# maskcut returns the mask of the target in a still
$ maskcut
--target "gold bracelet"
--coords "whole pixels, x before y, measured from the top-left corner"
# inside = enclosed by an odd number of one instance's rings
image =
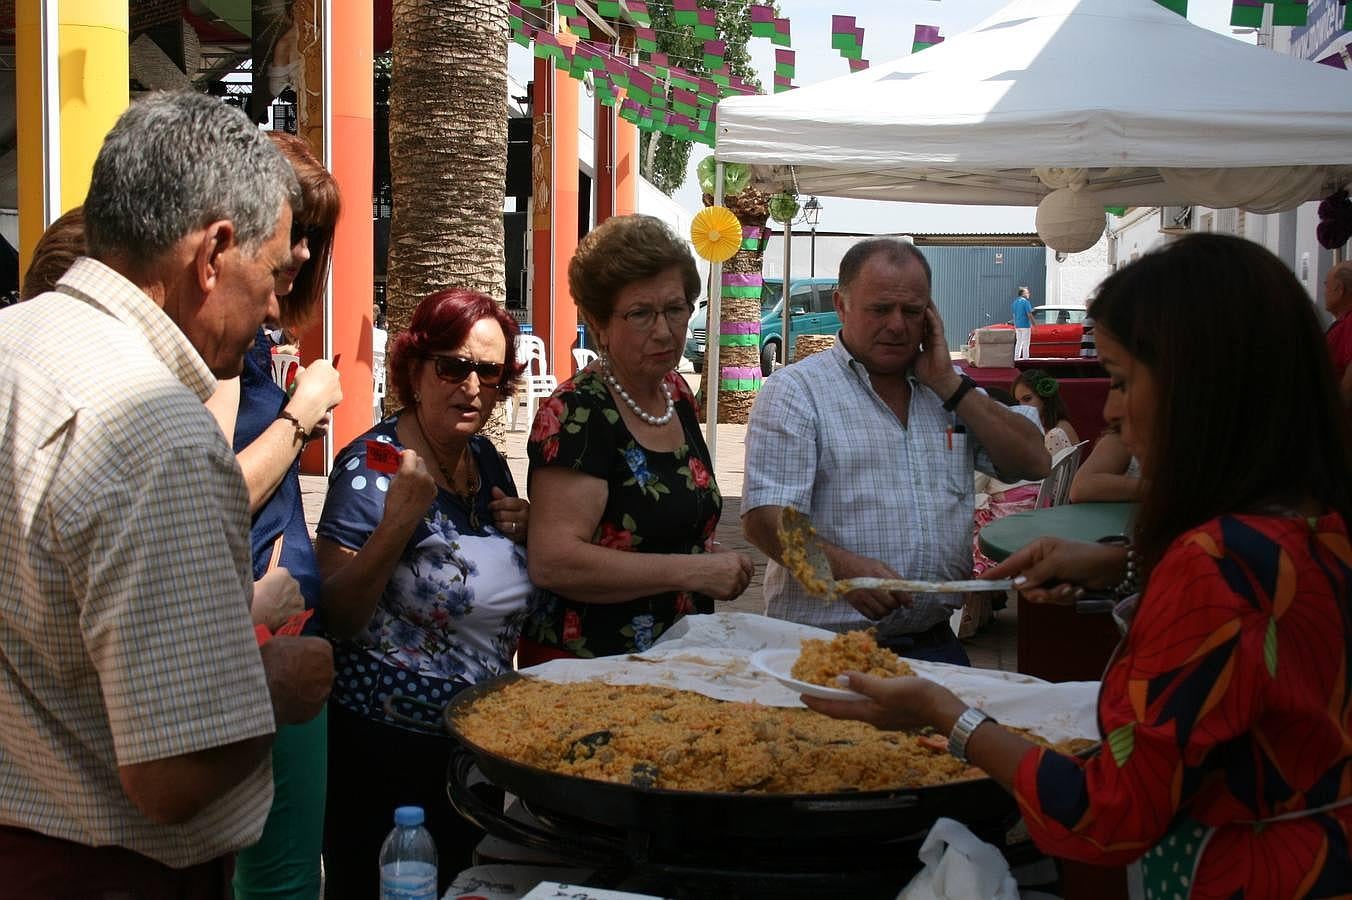
[[[277,420],[285,420],[291,423],[294,427],[295,431],[293,439],[303,445],[310,439],[308,431],[302,425],[298,418],[284,409],[277,414]]]

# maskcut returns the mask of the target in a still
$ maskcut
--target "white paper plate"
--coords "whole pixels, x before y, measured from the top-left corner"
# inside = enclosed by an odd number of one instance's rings
[[[795,648],[762,649],[753,654],[750,661],[753,668],[773,678],[790,689],[802,694],[826,699],[854,701],[868,699],[863,695],[848,689],[834,688],[798,680],[792,677],[790,673],[801,650]]]

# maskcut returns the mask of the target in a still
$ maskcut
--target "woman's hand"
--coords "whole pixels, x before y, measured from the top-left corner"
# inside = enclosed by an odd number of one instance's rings
[[[504,535],[515,543],[524,544],[526,539],[530,505],[526,499],[507,495],[501,488],[494,486],[491,491],[492,500],[489,505],[495,527]]]
[[[298,583],[285,567],[279,567],[264,574],[262,578],[255,582],[250,608],[252,623],[265,625],[271,631],[276,631],[291,616],[304,611],[304,602]]]
[[[747,555],[734,551],[718,551],[713,553],[697,554],[691,557],[694,562],[694,577],[688,589],[722,601],[731,601],[744,592],[754,574],[754,563]]]
[[[999,564],[985,571],[981,577],[986,580],[1013,578],[1017,589],[1030,601],[1040,603],[1071,604],[1088,590],[1102,590],[1113,587],[1121,581],[1126,569],[1127,552],[1124,546],[1075,541],[1043,536],[1024,547]]]
[[[292,394],[285,406],[286,411],[296,416],[312,437],[316,436],[315,428],[327,425],[327,413],[342,401],[342,392],[338,372],[327,359],[317,359],[307,367],[299,368],[294,380]]]
[[[394,528],[411,530],[424,516],[436,497],[437,485],[422,459],[413,450],[405,449],[400,453],[400,465],[390,484],[386,500],[382,523]]]
[[[881,678],[856,672],[848,672],[848,688],[869,698],[864,700],[833,700],[803,695],[802,700],[811,709],[835,718],[860,720],[886,730],[931,726],[943,727],[947,712],[954,720],[966,705],[947,689],[927,679],[912,676]]]

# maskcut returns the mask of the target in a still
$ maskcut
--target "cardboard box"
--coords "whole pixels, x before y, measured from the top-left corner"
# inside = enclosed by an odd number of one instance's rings
[[[974,341],[971,353],[971,363],[978,367],[1012,367],[1014,363],[1015,332],[1013,328],[994,328],[988,327],[977,329],[974,333]]]

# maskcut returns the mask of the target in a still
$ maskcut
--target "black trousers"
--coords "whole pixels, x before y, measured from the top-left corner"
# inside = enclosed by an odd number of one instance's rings
[[[948,621],[943,621],[923,632],[905,635],[894,635],[880,636],[878,643],[902,657],[967,666],[971,665],[967,652],[951,629]]]
[[[184,869],[175,869],[122,847],[92,847],[14,827],[0,827],[0,897],[4,900],[144,900],[229,900],[234,856],[230,855]]]
[[[446,776],[451,744],[450,737],[413,732],[361,717],[335,704],[329,704],[328,781],[324,837],[325,900],[370,900],[378,895],[380,845],[393,827],[393,810],[402,805],[421,805],[438,851],[438,896],[443,894],[456,874],[471,864],[472,852],[485,833],[459,816],[451,806],[446,795]]]

